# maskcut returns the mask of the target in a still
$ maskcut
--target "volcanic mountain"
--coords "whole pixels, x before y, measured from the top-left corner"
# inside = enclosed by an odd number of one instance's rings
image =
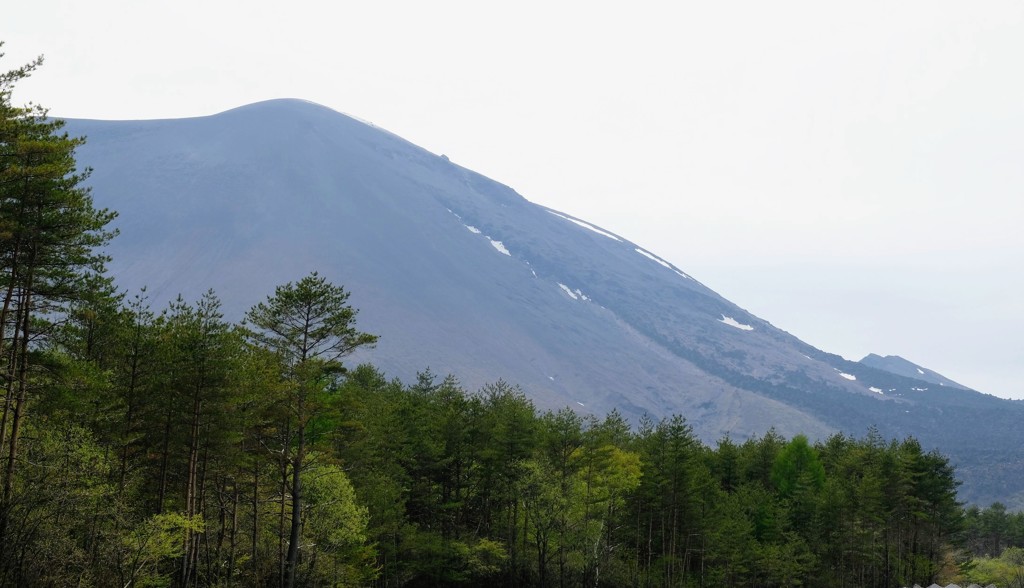
[[[818,439],[838,431],[860,436],[874,426],[884,437],[915,435],[926,448],[939,448],[959,464],[964,499],[981,502],[1023,496],[1024,405],[866,362],[851,362],[811,346],[720,296],[684,270],[620,236],[569,214],[531,203],[512,189],[376,127],[315,104],[296,100],[274,100],[200,118],[142,121],[68,120],[68,132],[89,139],[78,153],[79,163],[95,169],[89,180],[97,205],[117,210],[120,233],[111,246],[112,270],[121,287],[133,291],[145,285],[156,309],[179,294],[191,300],[212,287],[223,301],[228,318],[236,319],[280,285],[316,271],[350,291],[360,329],[381,336],[377,348],[350,361],[371,361],[389,375],[408,381],[419,371],[455,375],[469,390],[500,379],[519,385],[542,408],[568,407],[601,415],[615,408],[631,419],[682,414],[704,441],[764,434],[771,426],[787,437],[801,432]]]

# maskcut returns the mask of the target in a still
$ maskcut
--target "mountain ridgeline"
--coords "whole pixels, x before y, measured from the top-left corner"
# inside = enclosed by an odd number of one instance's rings
[[[924,447],[941,449],[957,464],[963,500],[985,504],[995,500],[1024,504],[1024,405],[972,391],[935,374],[873,356],[856,363],[815,348],[725,299],[680,268],[620,236],[565,213],[533,204],[509,188],[373,126],[309,102],[276,99],[201,118],[145,121],[68,120],[68,132],[89,138],[78,151],[79,162],[96,170],[89,180],[97,205],[119,211],[119,236],[110,246],[112,273],[129,292],[144,286],[156,306],[179,295],[194,300],[211,286],[225,302],[227,318],[237,319],[272,288],[314,270],[349,289],[361,329],[381,337],[374,351],[357,354],[350,363],[366,359],[388,374],[411,382],[419,371],[456,375],[469,390],[500,379],[518,384],[541,409],[565,407],[600,416],[615,408],[629,420],[681,414],[704,442],[764,435],[772,427],[787,438],[801,433],[819,439],[839,430],[859,437],[873,427],[884,437],[916,436]]]

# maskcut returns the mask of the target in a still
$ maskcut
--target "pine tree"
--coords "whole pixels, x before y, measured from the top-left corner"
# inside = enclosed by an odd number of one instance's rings
[[[291,513],[284,583],[290,588],[294,586],[299,557],[299,546],[302,516],[302,474],[308,447],[310,427],[317,413],[322,395],[337,374],[342,372],[341,358],[361,347],[372,346],[377,340],[376,336],[357,331],[354,324],[357,311],[347,304],[349,293],[314,273],[296,282],[277,287],[274,295],[249,310],[246,319],[251,328],[249,340],[274,352],[280,361],[287,400],[284,417],[284,430],[289,432],[287,442],[282,449],[290,468]]]
[[[106,227],[116,214],[94,208],[88,189],[82,185],[89,172],[77,172],[74,151],[84,140],[60,132],[64,122],[48,118],[46,110],[38,106],[16,107],[10,101],[14,83],[29,76],[42,62],[41,58],[22,67],[0,75],[0,257],[0,382],[3,392],[0,431],[2,492],[0,496],[0,565],[6,565],[5,547],[19,459],[20,444],[32,394],[34,358],[44,339],[53,333],[49,319],[67,312],[69,303],[82,296],[88,276],[102,274],[106,258],[97,251],[115,234]]]

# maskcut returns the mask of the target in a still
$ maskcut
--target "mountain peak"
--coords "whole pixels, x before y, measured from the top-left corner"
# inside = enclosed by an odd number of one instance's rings
[[[232,113],[243,114],[253,113],[265,116],[269,115],[276,116],[316,116],[320,115],[341,116],[355,120],[357,119],[324,105],[308,100],[296,98],[279,98],[260,101],[229,109],[214,116],[228,115]]]

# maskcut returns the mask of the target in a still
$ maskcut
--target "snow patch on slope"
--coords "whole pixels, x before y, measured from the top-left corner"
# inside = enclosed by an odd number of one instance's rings
[[[592,299],[584,293],[578,288],[574,289],[562,283],[558,283],[558,287],[575,300],[592,301]]]
[[[503,254],[507,256],[512,256],[508,249],[501,243],[503,242],[488,238],[491,244],[496,250]]]
[[[855,381],[857,377],[851,374],[840,372],[840,376],[846,379],[851,381]]]
[[[719,319],[719,323],[720,322],[738,329],[746,331],[751,331],[755,328],[752,326],[740,323],[732,317],[727,316],[723,314],[721,319]]]
[[[501,241],[490,238],[490,236],[485,235],[485,236],[493,247],[499,252],[507,256],[511,256],[510,252]],[[463,223],[463,226],[470,232],[474,234],[482,234],[482,231],[477,227]],[[462,217],[457,213],[449,209],[446,210],[462,222]]]

